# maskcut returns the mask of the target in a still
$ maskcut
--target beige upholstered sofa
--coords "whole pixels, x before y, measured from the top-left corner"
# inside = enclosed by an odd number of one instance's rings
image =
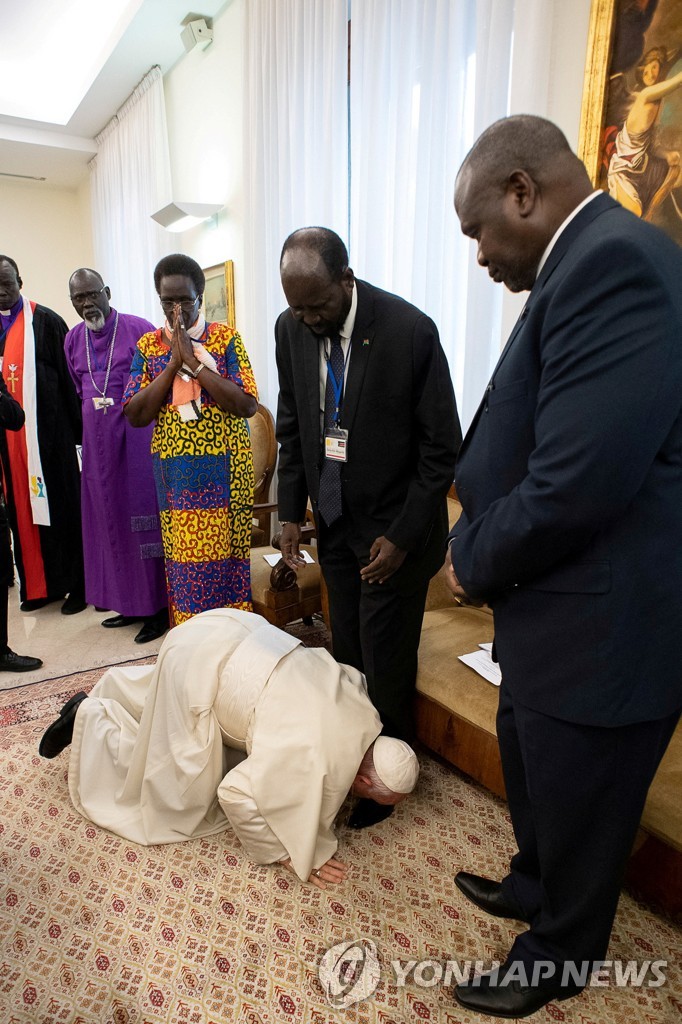
[[[429,748],[500,796],[505,796],[495,726],[498,692],[496,687],[458,660],[458,656],[476,650],[478,644],[493,639],[493,621],[489,609],[458,606],[447,590],[441,574],[431,581],[421,637],[417,686],[417,730],[420,740]],[[650,791],[642,820],[640,834],[630,862],[628,882],[631,891],[677,919],[682,921],[682,727],[681,723],[661,765]],[[454,498],[449,498],[451,524],[459,517],[459,506]]]

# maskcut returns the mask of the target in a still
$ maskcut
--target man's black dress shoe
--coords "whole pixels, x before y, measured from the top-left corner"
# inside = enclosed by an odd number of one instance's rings
[[[23,612],[29,612],[37,610],[44,607],[48,604],[53,602],[57,598],[46,598],[25,600],[20,603],[20,610]]]
[[[11,649],[7,648],[0,656],[0,671],[21,672],[27,672],[41,667],[43,663],[41,659],[28,656],[22,656],[15,653]]]
[[[390,804],[386,805],[380,804],[369,798],[361,798],[358,802],[350,816],[347,824],[349,828],[358,830],[366,828],[378,823],[390,816],[394,809],[394,805]]]
[[[72,741],[76,712],[81,702],[86,698],[87,694],[81,691],[73,696],[62,708],[58,719],[53,722],[44,733],[39,745],[39,754],[46,758],[54,758],[66,748]]]
[[[460,1005],[469,1010],[491,1016],[512,1019],[522,1018],[535,1013],[549,1002],[566,1000],[579,993],[581,989],[574,985],[566,987],[561,984],[562,964],[557,964],[557,973],[551,977],[543,977],[535,984],[531,984],[533,968],[520,962],[508,961],[498,969],[469,982],[456,985],[454,989],[454,997]]]
[[[102,621],[102,626],[109,628],[118,628],[134,624],[140,621],[140,617],[131,617],[118,614]]]
[[[530,918],[523,910],[519,904],[507,896],[503,896],[501,889],[501,883],[466,872],[459,872],[454,879],[456,885],[465,896],[478,907],[491,915],[523,921],[530,923]]]
[[[74,595],[70,594],[64,602],[61,608],[61,613],[65,615],[70,615],[79,613],[87,607],[87,603],[83,597],[79,595]]]
[[[143,644],[160,638],[169,628],[169,618],[167,610],[165,608],[162,613],[158,613],[143,620],[143,624],[133,641],[138,644]]]

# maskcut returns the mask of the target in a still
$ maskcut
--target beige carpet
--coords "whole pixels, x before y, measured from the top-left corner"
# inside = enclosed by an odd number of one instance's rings
[[[501,959],[517,931],[513,924],[481,914],[459,894],[451,878],[460,866],[495,876],[502,872],[514,845],[505,805],[457,773],[425,755],[418,790],[386,822],[361,833],[342,831],[340,855],[352,866],[347,883],[323,892],[303,885],[281,869],[252,865],[229,830],[215,838],[143,849],[92,826],[71,809],[66,784],[68,752],[51,762],[37,757],[37,744],[44,728],[73,691],[90,688],[101,674],[97,669],[59,681],[43,682],[0,693],[0,879],[0,1020],[5,1024],[220,1024],[235,1021],[251,1024],[326,1024],[330,1022],[404,1024],[421,1021],[455,1024],[487,1020],[460,1011],[446,986],[418,984],[411,973],[403,986],[397,984],[391,961],[461,961]],[[626,896],[621,902],[609,954],[613,959],[668,960],[667,983],[659,988],[592,988],[572,1001],[548,1005],[531,1020],[572,1024],[674,1024],[682,1014],[682,932]],[[319,979],[320,962],[328,948],[352,942],[370,961],[373,943],[380,963],[376,989],[363,1000],[335,1010]],[[421,982],[429,981],[429,971],[420,969]],[[357,985],[372,978],[369,968]]]

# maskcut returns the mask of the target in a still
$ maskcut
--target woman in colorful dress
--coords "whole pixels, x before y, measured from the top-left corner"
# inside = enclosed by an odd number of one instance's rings
[[[239,333],[220,323],[207,323],[200,311],[206,279],[198,263],[181,253],[164,257],[155,268],[154,281],[166,319],[164,327],[144,335],[138,342],[123,400],[127,418],[133,426],[143,427],[156,420],[151,447],[160,514],[172,627],[201,612],[221,606],[251,611],[250,550],[254,478],[249,429],[246,419],[257,411],[257,391],[250,363]]]

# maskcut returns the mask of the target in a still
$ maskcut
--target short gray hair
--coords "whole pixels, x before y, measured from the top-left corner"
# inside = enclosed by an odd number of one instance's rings
[[[483,183],[503,185],[515,170],[524,169],[535,181],[542,182],[557,170],[557,164],[566,159],[579,163],[564,134],[552,121],[534,115],[522,114],[500,119],[488,127],[477,140],[463,161],[458,176],[466,170]]]

